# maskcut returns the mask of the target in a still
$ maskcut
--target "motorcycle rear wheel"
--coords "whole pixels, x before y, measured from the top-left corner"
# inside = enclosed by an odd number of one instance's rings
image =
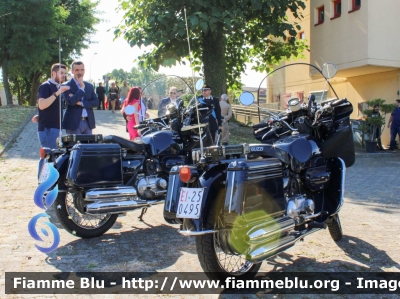
[[[342,239],[343,235],[343,232],[339,216],[339,214],[338,214],[333,217],[331,222],[329,223],[328,224],[328,228],[331,236],[334,241],[338,241]]]
[[[196,244],[197,254],[202,268],[205,273],[210,279],[223,280],[228,277],[239,277],[242,279],[251,279],[255,277],[260,268],[262,263],[254,264],[246,260],[244,255],[225,253],[222,248],[221,241],[223,237],[222,232],[202,235],[196,237]],[[218,211],[217,202],[215,200],[207,215],[207,224],[206,222],[207,229],[212,229],[218,226],[217,225],[219,216],[214,212]]]
[[[101,236],[109,230],[114,224],[118,218],[118,214],[104,214],[94,215],[82,213],[78,210],[78,205],[83,205],[83,192],[78,192],[72,193],[68,191],[58,193],[57,199],[54,203],[56,214],[61,225],[70,233],[81,238],[92,238]]]

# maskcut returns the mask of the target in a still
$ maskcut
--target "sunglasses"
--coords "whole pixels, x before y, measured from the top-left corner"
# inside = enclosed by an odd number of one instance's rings
[[[170,94],[177,94],[174,92],[170,92]]]

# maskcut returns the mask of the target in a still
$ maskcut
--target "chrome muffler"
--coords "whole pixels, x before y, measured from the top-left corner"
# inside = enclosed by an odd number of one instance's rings
[[[246,242],[251,243],[261,242],[268,239],[273,236],[277,235],[281,235],[286,231],[294,229],[295,225],[295,221],[289,217],[284,217],[286,218],[274,219],[265,223],[258,224],[247,231],[245,238]]]
[[[284,236],[280,236],[280,237],[274,240],[270,240],[266,242],[262,242],[257,245],[250,250],[246,255],[246,260],[247,260],[253,263],[258,263],[294,245],[297,241],[302,240],[306,236],[321,229],[311,229],[303,233],[299,233],[295,235],[293,234],[288,234]]]
[[[118,187],[114,188],[98,188],[89,190],[86,194],[85,201],[86,205],[83,212],[90,214],[117,214],[143,207],[147,206],[148,204],[146,200],[142,200],[137,197],[137,190],[133,187]]]
[[[128,199],[137,197],[137,192],[136,188],[132,187],[116,187],[114,188],[97,188],[88,190],[86,193],[85,201],[89,201],[90,202],[109,199],[112,200],[116,199],[115,200],[119,199],[124,198]]]

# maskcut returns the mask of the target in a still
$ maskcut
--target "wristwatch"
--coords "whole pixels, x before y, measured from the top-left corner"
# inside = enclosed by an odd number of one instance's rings
[[[52,96],[55,96],[57,98],[56,92],[52,94],[54,95]]]

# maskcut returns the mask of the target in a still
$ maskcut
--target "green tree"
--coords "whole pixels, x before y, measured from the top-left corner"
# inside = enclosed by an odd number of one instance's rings
[[[226,0],[222,1],[200,0],[187,1],[181,0],[164,0],[130,1],[121,0],[121,8],[125,11],[124,22],[114,32],[116,36],[122,36],[133,46],[146,46],[155,45],[155,47],[141,55],[139,59],[141,66],[158,70],[159,66],[173,66],[184,57],[189,58],[184,14],[186,9],[191,48],[193,52],[195,70],[199,72],[201,63],[206,81],[213,85],[216,95],[226,91],[227,83],[230,88],[240,86],[239,77],[245,70],[245,64],[250,62],[255,64],[255,69],[259,71],[265,71],[270,64],[277,63],[282,59],[300,55],[306,47],[302,41],[296,40],[296,29],[300,30],[300,25],[289,23],[286,15],[287,11],[297,18],[301,18],[300,9],[305,7],[302,0]]]
[[[59,61],[59,37],[61,37],[63,62],[68,64],[73,56],[77,56],[83,48],[87,48],[90,36],[94,31],[93,26],[100,21],[95,16],[95,9],[98,3],[87,0],[1,0],[0,5],[0,15],[7,14],[0,19],[0,25],[2,29],[0,33],[0,63],[3,73],[3,79],[8,104],[12,104],[10,82],[14,83],[13,89],[18,93],[19,97],[25,96],[30,105],[36,105],[37,91],[41,80],[49,76],[50,65]]]

